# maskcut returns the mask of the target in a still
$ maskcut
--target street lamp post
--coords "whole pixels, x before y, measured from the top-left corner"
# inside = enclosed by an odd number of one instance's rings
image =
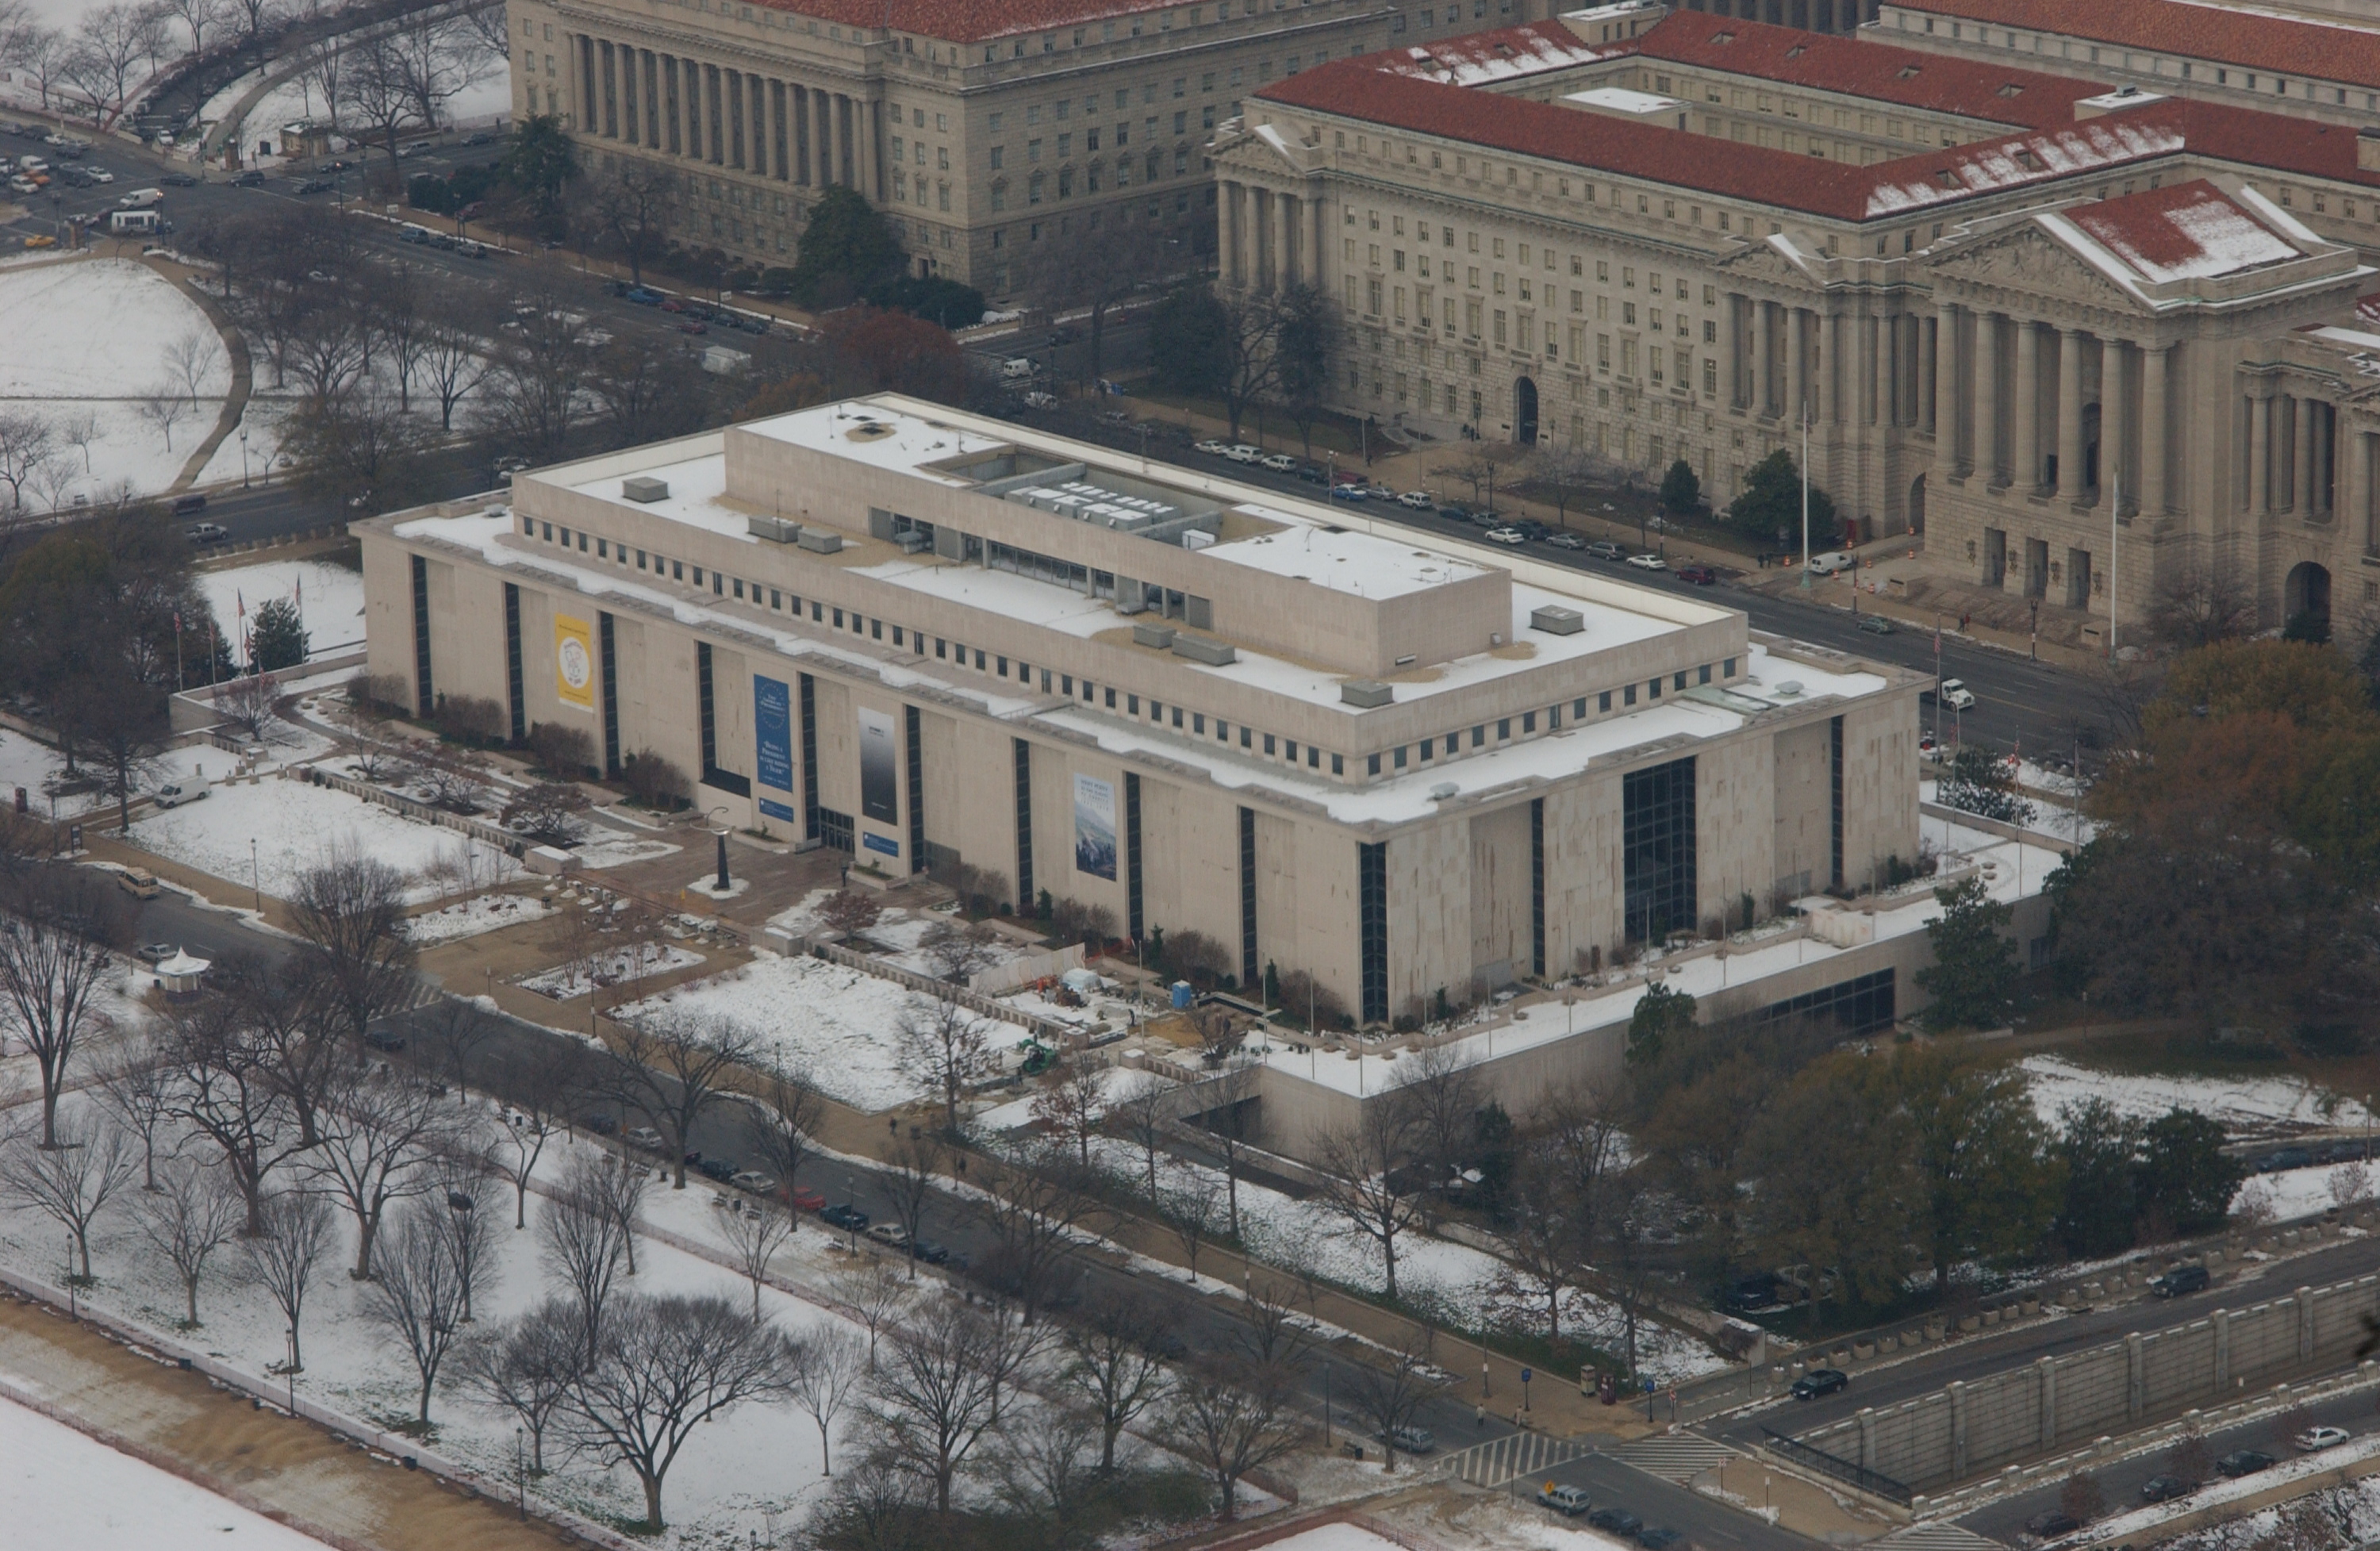
[[[710,809],[710,816],[717,818],[719,827],[713,831],[716,842],[716,876],[713,891],[723,896],[731,886],[731,882],[727,854],[728,821],[726,817],[728,810],[724,804]]]
[[[248,454],[249,431],[242,420],[238,430],[238,437],[241,448],[243,467],[243,490],[250,488],[250,474]]]

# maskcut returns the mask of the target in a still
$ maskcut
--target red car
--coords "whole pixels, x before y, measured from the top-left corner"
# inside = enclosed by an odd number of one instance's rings
[[[675,297],[666,297],[659,303],[660,309],[664,312],[673,313],[679,313],[685,310],[683,306]]]
[[[798,1210],[815,1213],[822,1210],[827,1204],[825,1195],[814,1189],[795,1188],[790,1191],[788,1198],[791,1206]]]
[[[1718,580],[1715,572],[1710,566],[1690,565],[1677,569],[1674,574],[1679,580],[1696,586],[1712,586]]]
[[[676,326],[679,332],[691,335],[702,335],[708,333],[707,324],[698,320],[689,319],[680,321]]]

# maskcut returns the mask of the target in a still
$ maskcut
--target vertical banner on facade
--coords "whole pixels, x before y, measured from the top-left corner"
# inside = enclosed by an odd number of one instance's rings
[[[1113,783],[1078,773],[1074,778],[1074,810],[1076,870],[1112,882],[1117,877],[1117,830],[1115,791]]]
[[[557,697],[565,704],[590,711],[594,709],[594,665],[590,625],[585,621],[557,614],[554,619]]]
[[[760,786],[793,794],[792,723],[789,687],[785,683],[756,674],[753,679],[755,713],[756,774]],[[791,821],[796,817],[789,803],[774,801],[762,794],[758,806],[763,816]]]
[[[862,708],[857,712],[860,748],[861,813],[865,818],[892,824],[899,818],[897,784],[898,747],[894,720],[887,713]]]

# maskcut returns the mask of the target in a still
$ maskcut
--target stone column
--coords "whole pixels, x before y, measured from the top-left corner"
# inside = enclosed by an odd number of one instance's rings
[[[881,150],[883,137],[880,123],[880,103],[872,97],[854,98],[854,115],[859,127],[856,141],[860,152],[856,184],[863,194],[873,202],[882,203],[885,194],[882,178],[883,157]]]
[[[2341,477],[2343,507],[2355,538],[2366,553],[2380,552],[2380,530],[2376,530],[2372,516],[2372,479],[2371,444],[2367,434],[2350,420],[2341,442],[2344,465]]]
[[[2290,512],[2301,519],[2311,519],[2315,514],[2313,497],[2313,402],[2303,396],[2292,395],[2290,401],[2290,426],[2292,463]]]
[[[1987,489],[2001,487],[2007,482],[2000,478],[1999,444],[1998,388],[2000,355],[1998,315],[1980,311],[1975,319],[1976,365],[1973,380],[1974,395],[1973,468]]]
[[[2045,1449],[2054,1447],[2058,1435],[2057,1410],[2057,1363],[2055,1359],[2045,1357],[2036,1361],[2039,1400],[2039,1446]]]
[[[1298,283],[1301,278],[1298,247],[1303,225],[1297,212],[1298,201],[1294,196],[1286,192],[1277,195],[1278,212],[1276,244],[1278,250],[1277,265],[1280,287],[1285,289]]]
[[[1850,354],[1844,344],[1849,321],[1839,308],[1828,309],[1824,315],[1821,354],[1821,380],[1825,390],[1823,414],[1828,423],[1840,426],[1848,424],[1852,418],[1845,406],[1848,361]]]
[[[1960,473],[1972,467],[1972,460],[1962,456],[1961,431],[1958,308],[1947,302],[1937,307],[1933,323],[1932,360],[1921,360],[1921,394],[1929,387],[1932,400],[1930,416],[1921,403],[1917,418],[1920,430],[1930,430],[1935,436],[1937,465],[1947,473]],[[1926,348],[1921,336],[1921,357]]]
[[[2143,414],[2140,509],[2154,515],[2162,514],[2167,508],[2167,483],[2169,454],[2168,397],[2170,345],[2143,345],[2142,358]]]
[[[1309,284],[1318,288],[1324,286],[1327,270],[1324,223],[1325,202],[1316,192],[1310,192],[1303,200],[1306,218],[1306,261],[1310,270],[1305,278]],[[1435,329],[1435,320],[1424,319],[1425,323]]]
[[[1769,302],[1757,297],[1749,299],[1747,308],[1746,364],[1750,377],[1746,402],[1748,410],[1755,417],[1768,417],[1772,412],[1768,396],[1771,342],[1767,335]]]
[[[1874,426],[1877,419],[1880,354],[1877,319],[1864,298],[1854,323],[1859,342],[1855,393],[1858,418],[1863,425]]]
[[[2260,517],[2270,514],[2271,400],[2262,392],[2262,384],[2252,384],[2249,396],[2249,477],[2248,509],[2251,515]]]
[[[1245,205],[1243,210],[1242,235],[1244,245],[1244,266],[1248,288],[1253,291],[1261,291],[1267,284],[1263,230],[1265,212],[1269,202],[1266,191],[1253,185],[1244,186]]]
[[[2137,510],[2139,476],[2131,451],[2133,427],[2132,398],[2134,367],[2130,347],[2123,340],[2110,340],[2103,345],[2101,479],[2103,488],[2117,496],[2131,495]],[[2120,517],[2124,509],[2119,506],[2110,509]]]
[[[2058,329],[2058,390],[2055,414],[2058,429],[2058,466],[2055,494],[2069,503],[2081,501],[2083,454],[2081,390],[2082,332],[2072,328]]]
[[[1739,406],[1741,399],[1741,357],[1739,337],[1742,325],[1742,297],[1733,292],[1722,294],[1718,333],[1719,370],[1723,389],[1720,404],[1721,410],[1730,410]],[[1578,364],[1585,368],[1591,363],[1583,358]]]
[[[815,187],[823,189],[836,182],[832,154],[832,93],[820,89],[812,88],[808,94],[814,117],[814,128],[811,143]]]
[[[2128,1419],[2137,1422],[2143,1415],[2145,1393],[2145,1368],[2144,1334],[2135,1331],[2127,1334],[2124,1339],[2127,1363],[2126,1412]]]
[[[2015,372],[2011,396],[2013,458],[2012,483],[2021,493],[2037,491],[2043,480],[2039,436],[2041,418],[2039,370],[2038,325],[2022,317],[2013,321],[2016,336]]]
[[[570,55],[574,67],[576,98],[574,118],[577,127],[585,133],[595,133],[599,122],[594,75],[595,67],[591,41],[583,35],[572,34],[570,38]]]
[[[2336,451],[2337,417],[2334,406],[2325,399],[2314,402],[2314,476],[2312,491],[2316,517],[2326,521],[2334,515],[2338,487]]]
[[[663,149],[662,90],[663,86],[660,56],[650,50],[640,51],[646,121],[645,144],[656,150]]]
[[[1243,287],[1245,283],[1240,261],[1239,207],[1240,185],[1234,181],[1219,179],[1219,249],[1218,256],[1221,280],[1225,285],[1235,288]]]
[[[1807,366],[1804,333],[1805,318],[1803,309],[1789,305],[1780,305],[1780,321],[1784,333],[1784,382],[1780,409],[1789,425],[1799,428],[1803,423],[1805,411]]]

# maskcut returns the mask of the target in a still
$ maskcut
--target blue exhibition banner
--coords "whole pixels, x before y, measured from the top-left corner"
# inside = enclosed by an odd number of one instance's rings
[[[792,822],[796,817],[794,810],[788,806],[762,797],[758,803],[759,809],[763,817]]]
[[[755,730],[758,780],[761,785],[788,793],[793,792],[790,700],[786,683],[755,674],[754,678]],[[791,818],[790,811],[772,815]]]
[[[899,842],[892,839],[870,832],[863,832],[862,842],[866,849],[897,858],[900,854]]]

